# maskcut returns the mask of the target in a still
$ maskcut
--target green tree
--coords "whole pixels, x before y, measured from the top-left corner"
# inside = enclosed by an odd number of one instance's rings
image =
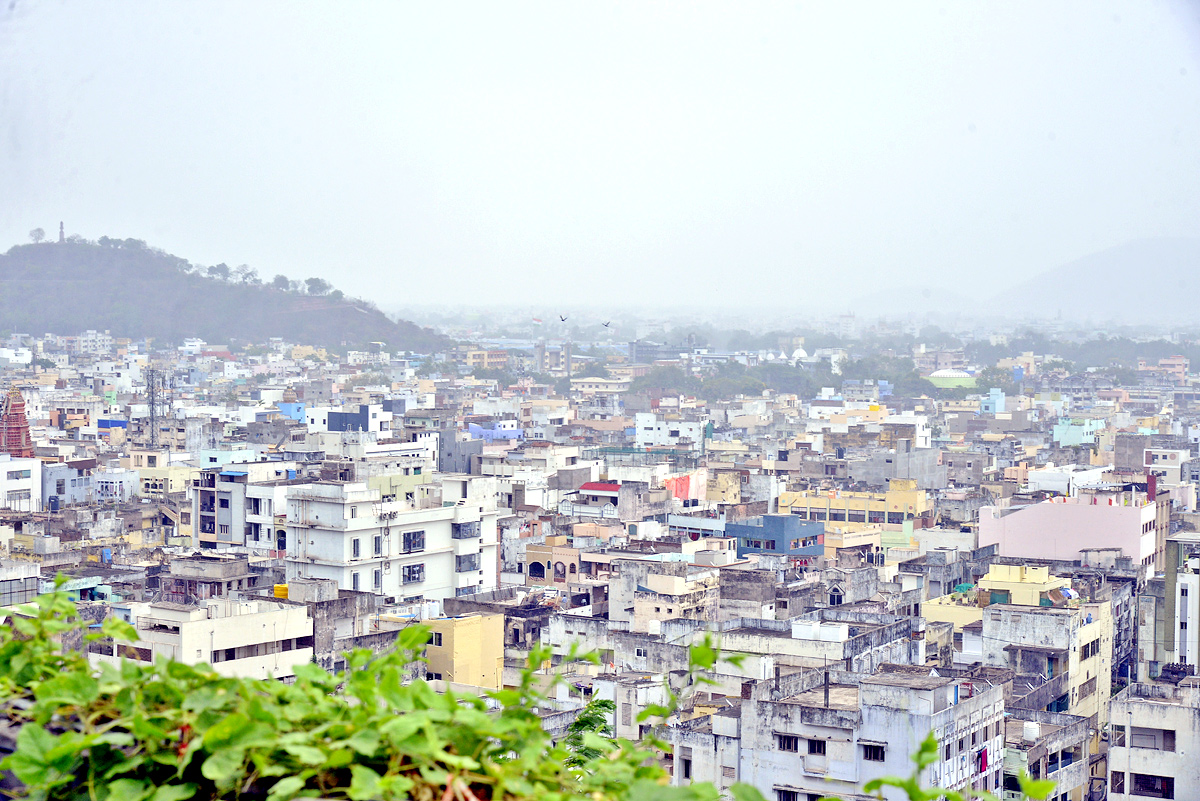
[[[325,295],[332,289],[331,285],[326,281],[318,277],[311,277],[304,280],[308,294],[313,295]]]
[[[228,281],[231,271],[227,264],[222,263],[208,267],[207,271],[208,277],[223,281]]]
[[[45,238],[45,233],[44,229],[38,227],[31,230],[29,234],[31,241],[35,244],[41,243]]]
[[[290,280],[285,275],[277,274],[272,280],[270,285],[275,289],[286,292],[290,289]]]

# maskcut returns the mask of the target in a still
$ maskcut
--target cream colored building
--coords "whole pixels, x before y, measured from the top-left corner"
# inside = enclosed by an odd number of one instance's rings
[[[114,605],[114,615],[126,619],[137,630],[138,640],[134,642],[97,642],[89,644],[89,659],[94,663],[107,662],[117,664],[124,658],[150,663],[160,656],[188,664],[210,664],[218,673],[233,677],[284,679],[294,675],[294,666],[312,661],[314,625],[306,607],[259,600],[210,599],[194,606],[166,602]]]
[[[434,619],[426,622],[433,635],[426,649],[426,677],[431,680],[440,680],[450,683],[495,690],[502,687],[504,652],[504,616],[499,614],[470,614],[451,618]]]

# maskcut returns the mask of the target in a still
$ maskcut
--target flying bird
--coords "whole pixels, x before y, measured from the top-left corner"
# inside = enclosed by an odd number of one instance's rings
[[[610,320],[609,322],[607,322],[603,323],[603,326],[607,328],[610,326],[611,322]]]
[[[565,322],[568,318],[566,316],[560,315],[559,316],[561,321]]]

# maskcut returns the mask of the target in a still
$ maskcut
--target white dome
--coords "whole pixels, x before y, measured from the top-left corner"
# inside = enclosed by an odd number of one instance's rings
[[[944,369],[933,372],[929,378],[967,378],[971,377],[967,372],[955,369]]]
[[[801,359],[805,359],[809,356],[807,352],[802,348],[798,348],[793,351],[791,358],[794,360]]]

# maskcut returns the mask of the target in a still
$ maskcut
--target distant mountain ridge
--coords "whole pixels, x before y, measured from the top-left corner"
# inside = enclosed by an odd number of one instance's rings
[[[1024,317],[1050,317],[1059,315],[1074,320],[1110,320],[1134,323],[1200,323],[1200,238],[1163,238],[1135,240],[1085,256],[1039,274],[1000,293],[993,299],[992,308],[1009,316]]]
[[[101,244],[79,241],[18,245],[0,256],[0,330],[33,334],[52,333],[69,336],[88,329],[110,330],[114,335],[135,338],[150,337],[175,342],[194,336],[213,342],[263,342],[272,337],[318,346],[359,345],[379,340],[393,349],[425,353],[446,347],[450,340],[430,330],[405,321],[395,322],[369,304],[336,295],[307,295],[260,284],[231,282],[199,274],[188,261],[136,241],[103,239]]]

